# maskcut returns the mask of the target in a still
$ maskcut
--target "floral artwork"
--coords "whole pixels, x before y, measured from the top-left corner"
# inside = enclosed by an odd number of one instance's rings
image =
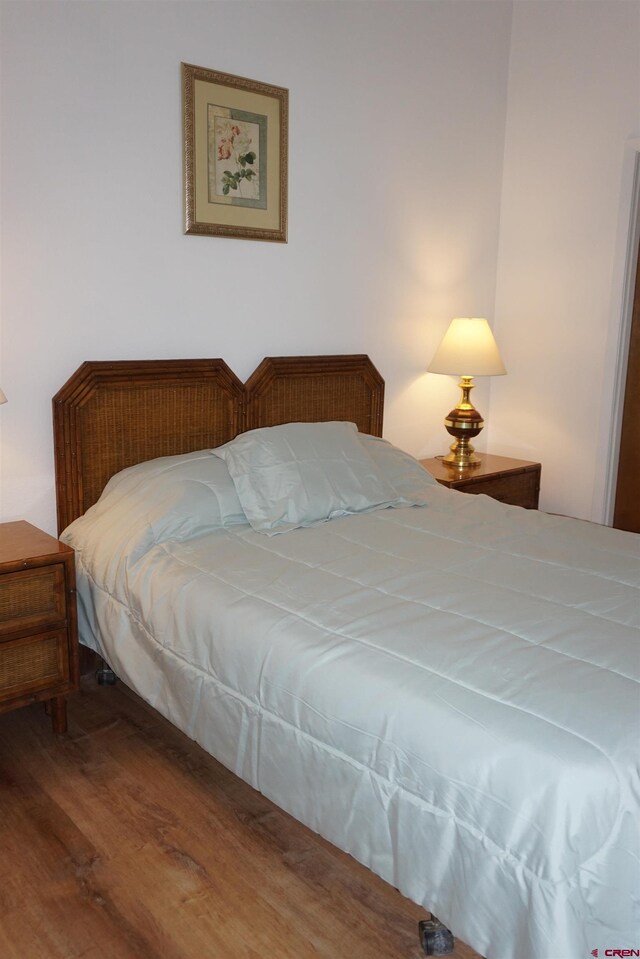
[[[288,133],[289,93],[286,88],[182,62],[184,229],[186,234],[287,243],[288,187]]]
[[[261,165],[261,141],[266,131],[266,118],[253,115],[228,115],[233,111],[225,110],[210,104],[208,121],[209,133],[209,202],[231,202],[241,206],[262,207],[266,206],[266,193]]]

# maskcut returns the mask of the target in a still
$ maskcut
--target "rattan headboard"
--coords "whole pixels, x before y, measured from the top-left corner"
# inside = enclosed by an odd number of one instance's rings
[[[125,468],[145,460],[219,446],[248,429],[294,421],[351,420],[363,432],[381,436],[385,382],[366,355],[265,358],[244,386],[222,359],[177,360],[105,361],[84,362],[53,398],[57,511],[59,532],[96,502],[110,477]]]

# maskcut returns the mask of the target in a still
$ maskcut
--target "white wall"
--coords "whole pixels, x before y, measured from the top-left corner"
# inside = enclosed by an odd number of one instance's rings
[[[623,144],[640,133],[640,3],[578,0],[355,2],[243,2],[40,2],[4,0],[0,5],[2,155],[0,209],[2,255],[0,383],[10,399],[0,410],[2,469],[0,516],[5,520],[22,517],[53,531],[54,504],[50,398],[86,358],[223,356],[242,378],[267,354],[366,351],[387,379],[386,436],[417,455],[446,450],[443,415],[457,400],[455,380],[423,372],[452,315],[493,316],[509,375],[479,386],[476,400],[488,423],[478,446],[543,461],[543,507],[602,520],[620,319],[622,260],[630,200]],[[181,60],[271,82],[290,88],[290,239],[287,246],[182,235],[180,64]]]
[[[640,4],[633,2],[550,0],[514,3],[498,269],[495,330],[510,374],[492,382],[488,443],[492,451],[542,460],[542,508],[601,521],[607,518],[606,485],[615,388],[616,353],[620,334],[624,261],[631,206],[630,154],[624,143],[640,134]]]
[[[386,436],[415,453],[426,455],[446,449],[442,418],[458,397],[454,379],[425,375],[425,367],[452,315],[493,313],[511,6],[502,2],[207,2],[39,2],[3,0],[2,15],[2,344],[0,382],[10,401],[2,410],[2,520],[25,518],[51,531],[55,524],[50,398],[84,359],[221,355],[242,378],[266,355],[367,351],[387,380]],[[188,236],[182,234],[181,60],[290,88],[290,219],[288,245]]]

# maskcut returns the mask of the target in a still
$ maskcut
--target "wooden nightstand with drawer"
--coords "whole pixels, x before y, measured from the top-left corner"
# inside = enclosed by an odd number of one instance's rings
[[[441,457],[420,460],[421,465],[442,485],[468,493],[477,494],[483,493],[502,502],[531,509],[538,509],[541,469],[541,464],[489,454],[481,454],[481,462],[477,467],[461,472],[444,464]]]
[[[74,553],[71,548],[26,522],[0,523],[0,713],[38,701],[46,701],[54,732],[66,732],[66,694],[78,688],[79,676]]]

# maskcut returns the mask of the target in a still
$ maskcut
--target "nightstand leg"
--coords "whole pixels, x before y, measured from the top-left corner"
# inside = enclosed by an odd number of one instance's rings
[[[67,721],[66,700],[64,696],[55,697],[50,700],[50,711],[52,722],[53,732],[60,734],[67,733]]]

